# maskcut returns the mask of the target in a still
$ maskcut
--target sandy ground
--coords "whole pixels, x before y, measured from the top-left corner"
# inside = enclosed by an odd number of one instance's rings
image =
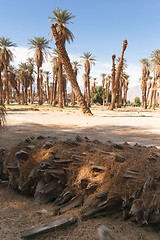
[[[51,111],[7,111],[7,124],[3,131],[0,134],[0,146],[5,147],[8,149],[23,140],[29,136],[37,136],[41,135],[48,136],[55,136],[59,139],[73,138],[77,135],[86,136],[92,140],[97,139],[105,142],[109,140],[118,143],[129,142],[127,143],[133,144],[137,143],[145,146],[153,145],[160,148],[160,112],[143,112],[138,109],[134,112],[129,109],[117,111],[93,110],[93,116],[85,116],[78,110],[66,110],[58,111],[55,110]],[[51,212],[51,205],[40,205],[34,202],[33,199],[16,193],[0,184],[0,203],[1,207],[0,214],[0,240],[16,240],[20,239],[20,233],[27,228],[34,227],[36,224],[39,225],[43,222],[50,222],[50,217],[44,216],[40,217],[35,212],[41,209],[46,209]],[[40,239],[75,240],[98,239],[96,236],[97,227],[102,224],[104,224],[110,228],[116,233],[120,240],[160,240],[160,233],[155,232],[150,227],[143,228],[129,221],[124,222],[120,216],[113,216],[111,217],[105,217],[97,219],[93,219],[83,222],[79,222],[78,226],[70,227],[66,229],[44,235],[34,239]]]
[[[160,148],[160,112],[143,112],[138,109],[134,110],[134,112],[129,109],[126,110],[122,109],[119,111],[108,111],[92,110],[94,116],[85,116],[78,110],[69,110],[65,109],[60,111],[53,110],[52,112],[46,111],[8,111],[7,120],[7,126],[5,127],[5,131],[1,133],[0,144],[9,147],[12,145],[28,136],[33,135],[58,136],[61,139],[68,137],[73,137],[78,134],[89,137],[92,140],[96,139],[100,140],[104,142],[110,140],[114,142],[127,142],[131,144],[138,143],[142,145],[152,145],[156,146]]]

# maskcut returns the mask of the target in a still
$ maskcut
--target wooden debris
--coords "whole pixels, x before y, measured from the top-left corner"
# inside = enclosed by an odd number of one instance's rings
[[[77,220],[78,220],[76,216],[71,216],[67,217],[63,218],[65,217],[63,217],[59,219],[54,221],[47,224],[42,225],[38,227],[28,230],[22,232],[21,237],[22,238],[26,238],[35,237],[33,236],[49,232],[54,230],[58,230],[60,228],[68,226],[77,222]]]
[[[104,225],[102,225],[98,227],[98,234],[99,240],[120,240],[111,229],[110,229]]]
[[[126,170],[123,176],[123,178],[127,178],[136,179],[140,174],[140,172],[135,170]]]
[[[93,166],[92,168],[93,172],[103,172],[107,169],[105,167],[101,166]]]
[[[81,145],[80,144],[70,139],[67,139],[67,140],[63,142],[63,143],[67,144],[71,146],[77,147]]]
[[[45,144],[43,146],[44,149],[49,149],[54,146],[53,143],[49,142],[45,142]]]
[[[84,198],[82,194],[80,195],[79,195],[75,197],[74,197],[67,203],[60,208],[59,213],[61,214],[73,208],[78,207],[83,203]]]

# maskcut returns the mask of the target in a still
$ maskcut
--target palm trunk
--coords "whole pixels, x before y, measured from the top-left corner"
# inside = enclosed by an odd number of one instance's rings
[[[102,86],[103,98],[103,106],[105,106],[105,96],[104,83],[104,77],[102,80]]]
[[[18,80],[17,86],[19,94],[17,97],[18,97],[18,104],[21,104],[21,100],[20,87],[20,80]]]
[[[6,65],[4,65],[5,75],[5,87],[6,99],[8,105],[9,103],[9,90],[8,77],[8,66]]]
[[[113,98],[114,92],[115,78],[115,61],[116,55],[114,55],[116,54],[112,55],[112,70],[111,83],[112,81],[111,94],[112,98]],[[114,108],[115,107],[115,103],[111,103],[113,104],[112,107]]]
[[[24,86],[22,84],[22,105],[24,105]]]
[[[108,82],[106,78],[106,106],[108,106],[109,102],[109,93],[110,81],[108,79]]]
[[[63,82],[62,75],[62,63],[63,62],[59,61],[59,65],[58,76],[58,108],[63,108],[62,99],[62,95],[63,85],[62,80]]]
[[[151,94],[149,104],[148,109],[151,109],[152,105],[153,97],[154,93],[154,89],[156,86],[156,80],[157,82],[156,77],[154,77],[154,81],[153,82]]]
[[[40,85],[39,72],[39,66],[37,66],[37,93],[38,101],[38,105],[40,105]]]
[[[54,98],[53,105],[56,106],[56,102],[57,90],[57,83],[58,75],[58,71],[56,71],[56,76],[54,88]]]
[[[87,102],[89,108],[90,106],[90,78],[88,74],[87,76]]]
[[[0,105],[4,104],[3,103],[3,86],[2,82],[1,71],[0,72]]]
[[[114,89],[112,99],[111,105],[109,109],[112,110],[114,109],[115,105],[116,94],[117,94],[119,80],[123,65],[123,59],[124,53],[126,49],[127,45],[127,40],[124,40],[123,43],[123,47],[120,60],[119,65],[118,64],[115,80]]]
[[[83,113],[86,114],[91,114],[91,112],[89,108],[88,108],[86,103],[81,92],[78,84],[76,80],[75,82],[72,66],[71,63],[62,40],[59,36],[56,29],[56,25],[52,24],[51,28],[53,33],[53,35],[55,39],[55,43],[57,47],[59,54],[61,60],[63,65],[64,65],[65,70],[69,80],[70,80],[71,86],[74,91],[75,94],[80,107],[81,107]]]
[[[33,100],[32,89],[32,81],[30,79],[30,103],[33,104]]]
[[[148,101],[149,94],[151,87],[151,81],[148,87],[147,94],[146,101]]]

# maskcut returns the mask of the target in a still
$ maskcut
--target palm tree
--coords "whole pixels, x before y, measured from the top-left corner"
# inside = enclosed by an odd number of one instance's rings
[[[49,76],[50,72],[49,71],[45,71],[46,76],[46,80],[47,92],[47,102],[49,105],[50,101],[50,93],[49,80]]]
[[[65,48],[64,42],[61,36],[58,34],[57,29],[57,25],[52,24],[51,28],[55,41],[55,43],[59,52],[59,56],[61,61],[63,65],[68,78],[71,84],[71,88],[72,87],[77,98],[77,100],[81,108],[83,113],[86,114],[91,114],[91,112],[89,108],[87,106],[80,89],[78,84],[75,80],[71,63],[69,57]]]
[[[21,79],[22,87],[22,99],[23,97],[23,93],[24,95],[24,99],[21,100],[23,101],[26,106],[27,104],[27,99],[28,97],[27,90],[30,84],[30,80],[28,71],[29,67],[27,64],[28,63],[22,63],[22,61],[19,65],[20,79]],[[24,94],[23,92],[24,89]]]
[[[128,42],[127,44],[127,40],[124,40],[123,43],[123,47],[122,51],[121,56],[118,67],[117,68],[115,79],[114,87],[114,91],[113,92],[111,104],[109,109],[112,110],[113,110],[115,106],[115,102],[116,96],[118,90],[118,86],[119,80],[123,65],[123,59],[124,53],[126,49]]]
[[[150,76],[149,77],[148,87],[147,94],[146,101],[148,101],[148,99],[151,87],[152,87],[152,78],[154,77]]]
[[[29,73],[30,88],[30,103],[33,104],[33,96],[32,85],[34,81],[33,75],[34,67],[34,59],[32,58],[27,58],[27,62]]]
[[[77,81],[77,77],[78,69],[79,67],[80,69],[81,65],[78,61],[73,61],[72,65],[73,67],[73,71],[75,79],[75,81]],[[72,98],[71,104],[72,102],[72,106],[75,105],[75,94],[72,88],[72,97],[71,100]]]
[[[4,69],[4,65],[2,61],[2,57],[1,53],[2,49],[0,47],[0,104],[4,103],[3,102],[3,86],[1,74]]]
[[[55,49],[53,50],[53,54],[51,62],[53,64],[52,68],[53,74],[54,90],[53,104],[55,107],[56,103],[57,87],[58,77],[59,61],[58,55],[58,51],[59,50]]]
[[[61,39],[64,45],[66,41],[70,43],[72,40],[73,42],[74,37],[73,33],[66,27],[66,24],[69,24],[71,19],[72,19],[76,16],[71,15],[73,14],[69,12],[67,12],[66,8],[63,12],[62,9],[58,7],[58,8],[52,11],[52,12],[54,16],[53,17],[49,17],[49,22],[55,22],[56,24],[56,30]],[[58,80],[58,88],[59,86],[58,94],[59,92],[58,101],[58,107],[61,108],[63,107],[62,100],[62,78],[63,80],[62,71],[62,63],[59,58],[59,62]],[[51,38],[52,40],[53,36],[53,34]]]
[[[16,47],[16,44],[11,42],[9,38],[1,37],[3,38],[0,38],[1,55],[1,60],[4,66],[5,76],[5,90],[6,94],[7,104],[9,104],[9,90],[8,73],[8,68],[9,64],[13,59],[13,54],[9,48],[12,47]]]
[[[147,107],[147,100],[146,96],[147,92],[147,83],[150,73],[150,64],[148,59],[146,58],[144,58],[140,60],[140,63],[142,63],[142,107],[146,109]]]
[[[95,62],[96,60],[94,56],[93,57],[91,52],[85,52],[84,51],[83,56],[80,57],[82,58],[84,62],[84,66],[85,72],[87,79],[87,102],[89,108],[90,106],[90,75],[91,65],[95,65]]]
[[[150,109],[152,105],[153,110],[154,109],[155,109],[156,98],[157,90],[157,81],[160,76],[160,49],[158,49],[153,51],[152,50],[152,54],[150,56],[151,61],[149,61],[153,64],[154,78],[152,88],[150,100],[148,108]],[[152,102],[153,100],[153,104]]]
[[[103,98],[103,106],[105,106],[105,92],[104,88],[105,82],[105,78],[106,74],[104,73],[101,74],[102,80],[102,84]]]
[[[126,107],[127,101],[127,94],[129,81],[130,76],[126,73],[124,71],[122,75],[123,83],[123,106]]]
[[[109,73],[106,78],[106,106],[108,106],[109,100],[109,92],[110,84],[111,76]]]
[[[127,61],[124,57],[123,60],[121,73],[119,79],[117,93],[117,108],[121,108],[122,104],[122,90],[124,81],[123,74],[124,70],[126,69],[128,65],[127,66]],[[118,65],[120,61],[120,57],[119,56],[116,60],[116,61]]]
[[[93,105],[93,98],[96,84],[96,78],[93,78],[93,85],[91,89],[92,90],[91,97],[91,105]]]
[[[48,58],[47,57],[49,53],[50,54],[48,50],[49,49],[51,48],[48,46],[49,42],[49,40],[48,40],[44,37],[34,37],[34,39],[30,39],[28,40],[30,45],[32,46],[28,49],[30,50],[31,49],[35,49],[35,62],[37,66],[37,89],[38,101],[38,105],[41,105],[40,98],[40,83],[39,74],[40,66],[41,68],[44,61],[44,57]]]
[[[116,71],[115,66],[115,60],[116,56],[114,53],[112,56],[112,68],[111,81],[111,85],[112,83],[111,88],[111,96],[115,95],[114,94],[115,79],[115,75]],[[113,108],[115,107],[114,105]]]

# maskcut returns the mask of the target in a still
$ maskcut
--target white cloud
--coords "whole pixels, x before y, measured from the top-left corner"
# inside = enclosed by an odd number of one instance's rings
[[[99,61],[96,61],[96,65],[91,67],[91,74],[92,78],[97,78],[97,84],[101,85],[101,76],[99,76],[103,73],[110,74],[111,72],[111,62],[109,63],[101,61],[97,60]],[[26,62],[27,58],[30,57],[34,57],[34,51],[28,50],[28,48],[22,47],[16,47],[18,48],[14,48],[13,53],[15,57],[14,60],[13,64],[17,67],[20,62]],[[139,65],[134,64],[130,63],[132,64],[128,64],[128,67],[126,71],[130,76],[130,82],[129,87],[133,87],[134,86],[139,85],[139,81],[138,81],[141,76],[141,66]],[[83,86],[83,82],[82,77],[84,73],[84,68],[83,63],[82,61],[82,65],[79,71],[78,76],[78,81],[79,85]],[[50,62],[50,60],[52,59],[48,58],[48,61],[45,61],[42,68],[46,71],[48,71],[52,72],[52,65]],[[70,54],[69,54],[71,61],[71,62],[76,60],[77,61],[81,61],[80,57],[76,55]]]

